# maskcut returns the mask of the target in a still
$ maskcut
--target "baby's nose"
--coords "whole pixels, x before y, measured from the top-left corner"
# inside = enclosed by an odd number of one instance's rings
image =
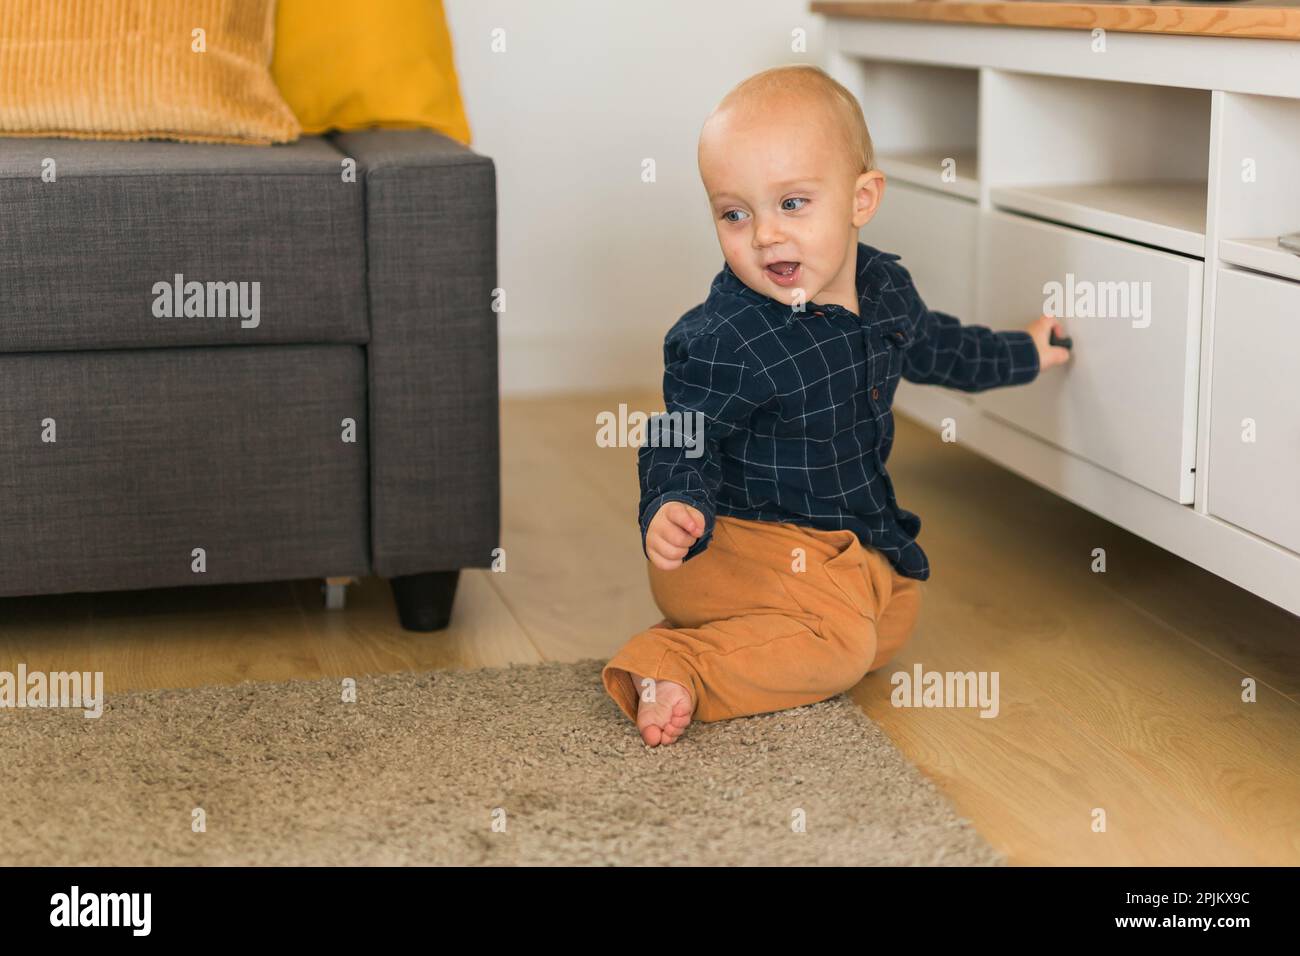
[[[760,245],[770,245],[783,239],[783,233],[779,217],[757,218],[755,230],[755,241]]]

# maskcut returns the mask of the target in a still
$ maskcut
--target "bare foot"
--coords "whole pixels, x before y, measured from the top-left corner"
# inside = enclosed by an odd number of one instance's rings
[[[645,678],[629,672],[638,694],[637,726],[646,744],[652,746],[671,744],[679,738],[691,721],[693,706],[689,690],[679,683],[665,680],[654,680],[653,702],[645,700]]]

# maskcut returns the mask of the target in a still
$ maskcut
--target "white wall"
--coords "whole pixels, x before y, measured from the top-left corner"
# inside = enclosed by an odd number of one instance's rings
[[[699,127],[718,100],[741,79],[770,66],[799,62],[823,63],[822,18],[808,12],[808,0],[665,0],[651,4],[607,0],[445,0],[475,150],[495,159],[498,180],[499,280],[507,295],[507,311],[500,316],[501,390],[508,394],[661,386],[663,334],[682,313],[705,299],[712,278],[723,263],[695,162]],[[657,182],[641,182],[642,159],[656,160]],[[806,30],[807,53],[792,52],[792,30]],[[505,29],[506,52],[491,51],[493,29]]]

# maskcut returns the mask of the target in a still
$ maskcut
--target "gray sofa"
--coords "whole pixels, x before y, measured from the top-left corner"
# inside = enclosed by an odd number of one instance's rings
[[[367,575],[390,578],[404,627],[429,631],[446,625],[460,568],[489,566],[500,531],[497,367],[495,170],[492,160],[430,131],[366,131],[266,148],[169,143],[0,138],[0,596]]]

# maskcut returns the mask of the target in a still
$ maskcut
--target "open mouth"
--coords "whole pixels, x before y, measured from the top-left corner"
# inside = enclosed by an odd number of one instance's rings
[[[801,263],[790,261],[774,262],[765,267],[765,272],[772,281],[781,286],[793,286],[797,281],[801,272]]]

